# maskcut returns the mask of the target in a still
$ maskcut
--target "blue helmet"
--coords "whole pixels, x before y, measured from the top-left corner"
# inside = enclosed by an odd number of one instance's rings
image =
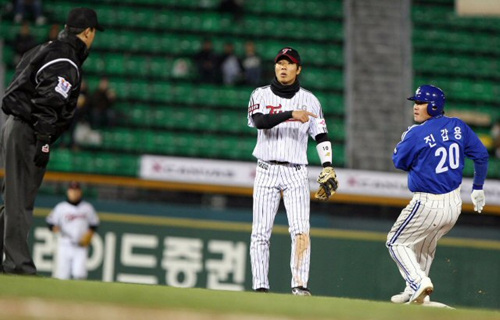
[[[416,91],[414,96],[413,96],[406,99],[419,102],[428,102],[427,110],[428,114],[432,117],[443,114],[444,112],[445,99],[445,95],[443,91],[439,88],[435,86],[431,85],[421,85]]]

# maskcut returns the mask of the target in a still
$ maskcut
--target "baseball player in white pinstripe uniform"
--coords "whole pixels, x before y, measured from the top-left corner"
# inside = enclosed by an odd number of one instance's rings
[[[99,224],[99,219],[93,206],[86,201],[82,200],[82,191],[78,182],[71,182],[67,191],[67,200],[56,205],[46,219],[49,228],[54,232],[59,233],[59,238],[56,259],[56,268],[55,277],[61,279],[87,279],[87,274],[86,266],[88,251],[88,246],[90,245],[91,239]]]
[[[335,182],[333,193],[336,188],[336,180],[332,166],[331,144],[327,135],[327,129],[320,103],[312,93],[300,87],[298,76],[302,70],[300,55],[295,49],[287,47],[279,51],[275,59],[275,77],[271,84],[254,90],[249,101],[248,112],[248,126],[258,128],[257,143],[252,155],[258,159],[253,196],[253,220],[250,251],[253,280],[253,289],[259,292],[268,292],[270,287],[268,276],[271,232],[282,194],[289,224],[289,230],[292,242],[290,264],[292,276],[291,283],[292,293],[296,295],[310,295],[308,284],[310,261],[310,239],[309,234],[310,194],[307,167],[307,147],[309,135],[316,140],[318,153],[324,167],[332,171]]]
[[[421,304],[428,300],[434,289],[429,273],[434,257],[438,240],[454,226],[461,212],[462,201],[460,195],[465,156],[473,160],[475,171],[471,197],[476,212],[481,212],[485,203],[483,187],[487,171],[489,157],[487,150],[469,126],[459,119],[444,116],[445,95],[441,89],[430,85],[423,85],[417,89],[415,95],[407,99],[414,101],[414,119],[419,125],[412,126],[403,134],[402,139],[394,150],[393,159],[395,167],[408,172],[408,187],[415,194],[408,206],[403,209],[388,235],[387,244],[390,253],[406,283],[406,290],[390,298],[393,303],[412,303]]]

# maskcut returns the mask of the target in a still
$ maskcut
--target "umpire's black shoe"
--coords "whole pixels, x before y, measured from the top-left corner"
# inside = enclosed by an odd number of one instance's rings
[[[269,291],[269,289],[265,288],[258,288],[254,291],[257,292],[268,293]]]
[[[303,286],[299,286],[297,287],[293,287],[292,289],[292,293],[293,295],[304,296],[311,296],[311,293],[309,289],[307,288],[301,287]]]

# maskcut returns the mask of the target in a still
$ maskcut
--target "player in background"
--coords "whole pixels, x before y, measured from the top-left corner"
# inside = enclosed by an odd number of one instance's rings
[[[82,192],[79,182],[72,181],[67,190],[67,200],[56,205],[46,219],[49,229],[59,234],[56,258],[56,270],[54,274],[56,278],[63,279],[87,279],[87,273],[86,265],[88,253],[88,247],[95,232],[99,224],[99,219],[93,206],[82,199]]]
[[[462,202],[460,195],[465,156],[473,160],[475,171],[471,196],[475,211],[481,212],[485,204],[483,186],[487,172],[489,155],[486,148],[469,126],[460,119],[444,116],[445,96],[443,90],[431,85],[423,85],[417,89],[415,95],[407,99],[414,101],[413,112],[415,122],[420,123],[412,126],[402,135],[402,139],[394,149],[393,160],[395,167],[408,172],[408,188],[414,195],[408,206],[404,208],[387,236],[387,246],[391,255],[406,283],[406,290],[390,298],[393,303],[411,303],[422,304],[435,289],[428,275],[434,258],[438,240],[453,228],[461,212]]]
[[[279,51],[275,59],[275,77],[270,85],[256,88],[251,95],[248,108],[248,126],[258,128],[257,143],[252,155],[258,159],[253,196],[253,220],[250,251],[254,290],[260,292],[268,292],[270,287],[268,276],[270,251],[270,239],[274,222],[282,194],[287,215],[292,244],[290,263],[292,276],[291,285],[293,295],[311,295],[308,286],[310,259],[310,239],[309,235],[310,195],[307,165],[307,147],[309,135],[316,140],[317,148],[323,167],[330,168],[333,174],[331,144],[327,135],[327,129],[320,103],[314,95],[300,86],[298,77],[302,70],[301,58],[298,52],[292,48],[287,47]]]

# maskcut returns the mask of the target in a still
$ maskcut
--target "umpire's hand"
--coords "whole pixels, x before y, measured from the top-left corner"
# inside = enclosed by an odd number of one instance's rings
[[[49,161],[50,155],[50,137],[43,136],[41,135],[37,135],[36,149],[35,152],[34,161],[37,167],[45,168],[47,165]]]

